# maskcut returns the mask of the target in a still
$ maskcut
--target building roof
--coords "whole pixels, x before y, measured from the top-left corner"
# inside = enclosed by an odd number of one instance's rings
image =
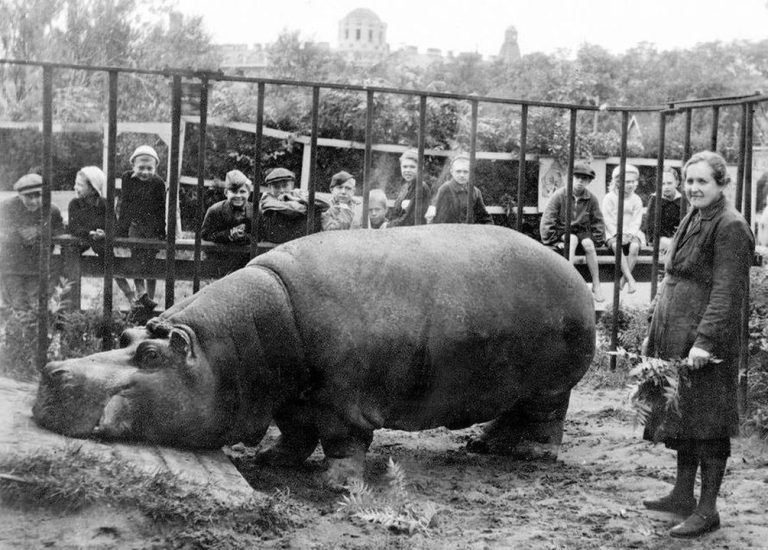
[[[359,20],[361,19],[374,21],[381,24],[381,20],[377,14],[371,10],[367,8],[356,8],[347,14],[342,20],[353,19]]]

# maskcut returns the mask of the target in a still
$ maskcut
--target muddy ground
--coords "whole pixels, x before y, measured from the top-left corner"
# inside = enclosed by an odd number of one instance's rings
[[[260,469],[249,460],[251,449],[236,448],[229,451],[242,472],[256,490],[272,495],[277,490],[292,523],[277,532],[238,536],[217,534],[215,528],[181,532],[153,523],[137,511],[94,506],[73,514],[15,509],[4,506],[0,510],[0,548],[257,548],[429,548],[612,549],[627,548],[654,549],[768,549],[768,448],[759,440],[736,439],[723,489],[720,507],[723,528],[694,542],[670,539],[666,533],[680,518],[642,509],[642,498],[667,493],[674,478],[674,454],[669,450],[640,441],[640,427],[635,427],[622,390],[595,389],[583,382],[573,394],[562,451],[557,461],[546,463],[513,461],[506,458],[468,454],[463,445],[480,427],[454,432],[443,429],[412,433],[384,430],[377,432],[368,457],[366,480],[374,495],[369,498],[373,512],[382,515],[391,493],[386,464],[391,457],[402,469],[407,494],[399,494],[394,502],[409,504],[413,510],[436,509],[427,528],[409,533],[353,517],[338,508],[341,495],[323,490],[317,480],[323,464],[319,450],[301,469]]]

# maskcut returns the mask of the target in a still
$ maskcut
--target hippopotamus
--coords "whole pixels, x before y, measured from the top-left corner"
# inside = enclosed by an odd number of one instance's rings
[[[595,319],[592,295],[583,279],[567,260],[530,238],[509,228],[460,224],[439,224],[391,229],[321,232],[288,242],[252,259],[246,266],[210,284],[141,326],[124,331],[117,349],[45,365],[32,413],[38,425],[69,436],[141,441],[188,448],[212,448],[238,443],[258,445],[273,421],[281,432],[274,444],[259,451],[259,459],[268,464],[298,464],[308,458],[320,442],[327,463],[326,482],[337,487],[362,474],[365,454],[377,428],[415,431],[443,426],[456,429],[487,422],[479,437],[470,441],[470,450],[519,456],[557,458],[571,390],[590,366],[595,346]]]

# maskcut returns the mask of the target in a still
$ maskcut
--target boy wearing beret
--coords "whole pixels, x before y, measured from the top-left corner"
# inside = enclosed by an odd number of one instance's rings
[[[573,176],[573,190],[570,232],[571,232],[569,255],[571,262],[577,252],[583,251],[592,281],[592,290],[595,301],[600,302],[605,300],[600,284],[596,248],[603,244],[605,231],[603,216],[598,199],[586,188],[595,176],[595,171],[588,163],[578,162],[574,165]],[[566,187],[561,187],[550,197],[540,223],[540,233],[543,244],[562,250],[564,246],[566,207]]]
[[[132,169],[123,174],[121,180],[121,195],[119,204],[116,231],[117,237],[141,238],[162,240],[166,237],[165,221],[166,213],[165,208],[166,188],[164,180],[156,174],[159,158],[156,152],[151,146],[143,145],[135,149],[130,158]],[[150,312],[158,305],[153,300],[157,281],[150,279],[146,280],[139,278],[134,280],[135,292],[128,289],[126,296],[132,303],[132,310],[145,310]],[[143,271],[147,269],[153,258],[157,255],[157,251],[146,249],[134,249],[131,254]]]
[[[351,229],[361,228],[361,212],[354,196],[356,181],[352,175],[344,170],[333,175],[330,185],[331,199],[330,207],[322,214],[321,223],[323,231]]]
[[[39,257],[42,221],[41,215],[43,178],[38,174],[28,174],[21,177],[13,186],[18,195],[0,203],[0,256],[3,260],[0,264],[0,291],[5,306],[14,309],[33,309],[37,307],[39,282]],[[63,234],[63,222],[60,210],[51,203],[50,210],[51,235]]]

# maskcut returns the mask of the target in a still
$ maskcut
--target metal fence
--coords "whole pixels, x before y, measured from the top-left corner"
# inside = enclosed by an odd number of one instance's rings
[[[312,91],[309,178],[308,192],[310,205],[315,202],[317,163],[318,115],[322,90],[361,91],[366,94],[365,138],[363,180],[363,224],[367,223],[368,193],[370,189],[374,115],[374,99],[377,94],[394,94],[418,97],[418,162],[417,182],[423,181],[427,102],[429,98],[468,102],[471,108],[469,153],[470,161],[470,185],[475,179],[479,109],[480,104],[499,104],[518,107],[520,111],[519,159],[526,159],[530,108],[560,109],[569,112],[569,148],[566,183],[565,256],[569,254],[573,170],[575,159],[578,114],[582,112],[606,111],[621,114],[620,165],[617,236],[615,266],[620,265],[622,245],[624,182],[630,115],[641,112],[658,114],[659,141],[655,187],[657,198],[661,193],[667,119],[682,114],[685,126],[682,163],[690,158],[692,118],[694,112],[703,110],[711,112],[710,150],[717,151],[720,109],[727,107],[741,108],[741,116],[736,185],[736,206],[751,224],[753,123],[755,106],[768,100],[768,96],[759,94],[678,101],[652,106],[594,106],[394,88],[226,75],[220,72],[203,72],[184,70],[147,70],[105,66],[93,66],[0,59],[2,64],[38,67],[43,72],[42,109],[43,156],[42,161],[44,182],[51,182],[53,170],[52,138],[54,83],[54,71],[68,70],[106,73],[108,79],[107,154],[107,210],[104,264],[104,319],[110,319],[113,307],[112,293],[115,197],[118,85],[121,75],[156,75],[171,79],[171,122],[170,171],[168,175],[169,197],[177,197],[179,187],[180,133],[183,88],[192,83],[199,91],[200,118],[197,195],[199,222],[204,216],[204,185],[206,138],[210,83],[214,81],[256,84],[255,165],[251,178],[257,190],[262,183],[261,155],[263,146],[264,104],[267,85],[292,86]],[[50,225],[50,184],[43,188],[42,217],[43,227],[39,260],[40,286],[38,309],[38,365],[45,365],[48,345],[47,275],[50,271],[51,230]],[[174,302],[176,234],[168,230],[166,244],[166,284],[165,307],[170,308]],[[617,349],[620,269],[614,269],[613,322],[611,334],[611,351]],[[525,162],[519,162],[517,194],[517,230],[521,229],[526,181]],[[746,395],[746,377],[749,303],[744,303],[742,369],[742,397]],[[193,291],[198,291],[200,283],[201,241],[199,223],[195,238]],[[660,244],[656,238],[652,258],[651,297],[656,294]],[[253,208],[251,255],[257,254],[259,208]],[[168,200],[167,227],[174,227],[177,214],[176,200]],[[314,227],[314,207],[308,209],[307,233]],[[656,208],[654,222],[657,235],[661,222],[661,208]],[[468,193],[467,222],[471,222],[472,210],[472,193]],[[107,330],[104,339],[104,348],[111,347],[112,338]],[[415,197],[417,213],[422,199],[417,191]],[[615,368],[615,355],[610,365]]]

